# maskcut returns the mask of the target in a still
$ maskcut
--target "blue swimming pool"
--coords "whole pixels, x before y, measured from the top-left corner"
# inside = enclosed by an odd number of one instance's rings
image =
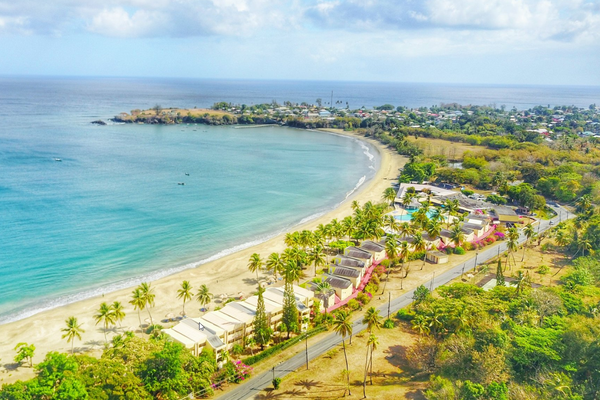
[[[417,210],[407,210],[407,213],[409,214],[402,215],[398,215],[394,216],[394,218],[400,221],[411,221],[412,219],[412,213],[413,213]],[[431,210],[427,212],[427,216],[430,218],[432,217],[433,213],[433,211]]]

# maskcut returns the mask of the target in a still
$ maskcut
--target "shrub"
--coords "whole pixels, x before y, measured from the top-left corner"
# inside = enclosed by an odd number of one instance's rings
[[[474,194],[474,191],[467,189],[462,189],[461,191],[465,196],[469,196]]]
[[[357,294],[356,300],[360,302],[363,306],[369,303],[371,299],[368,295],[363,292],[361,292]]]
[[[414,319],[414,315],[409,311],[408,310],[403,308],[404,309],[401,309],[397,312],[396,317],[401,321],[411,321]]]
[[[445,252],[450,255],[453,254],[453,250],[455,250],[451,247],[447,247],[446,249],[445,247]]]
[[[458,255],[464,255],[466,253],[465,249],[459,246],[454,249],[454,253]]]
[[[355,311],[361,308],[361,304],[355,299],[351,299],[347,304],[349,308],[353,311]]]
[[[373,272],[378,276],[380,277],[386,273],[387,272],[387,268],[383,265],[382,266],[381,264],[376,267],[375,268]]]
[[[494,235],[497,239],[498,240],[504,240],[505,238],[505,234],[502,232],[496,231],[494,234]]]
[[[421,251],[423,252],[414,252],[410,254],[408,258],[410,262],[411,261],[418,260],[423,258],[425,254],[425,251]]]
[[[543,275],[545,275],[549,273],[550,271],[549,267],[546,265],[541,265],[538,269],[538,274]]]
[[[281,382],[281,378],[277,378],[279,377],[272,379],[272,382],[274,390],[278,390],[280,386]]]
[[[390,319],[389,318],[384,321],[383,326],[386,329],[391,329],[395,327],[394,322]]]
[[[377,275],[372,275],[370,279],[370,282],[377,286],[379,286],[380,282],[380,277]]]
[[[372,282],[369,282],[366,286],[364,290],[364,291],[372,296],[377,293],[378,289],[378,285],[376,285]]]
[[[298,343],[306,337],[303,335],[291,338],[267,349],[253,356],[244,359],[244,363],[248,365],[254,364],[279,352],[284,350]],[[306,332],[309,337],[328,330],[326,326],[320,326]],[[332,314],[326,314],[330,316]]]
[[[243,347],[239,344],[234,344],[236,345],[232,346],[231,353],[236,356],[238,356],[243,353]]]
[[[464,243],[462,247],[463,247],[465,251],[471,251],[478,246],[476,245],[478,244],[474,244],[467,242],[465,243]]]

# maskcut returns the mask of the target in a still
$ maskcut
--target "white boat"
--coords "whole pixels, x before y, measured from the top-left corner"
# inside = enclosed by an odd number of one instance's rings
[[[60,158],[54,158],[54,161],[58,162],[62,162],[62,159]]]

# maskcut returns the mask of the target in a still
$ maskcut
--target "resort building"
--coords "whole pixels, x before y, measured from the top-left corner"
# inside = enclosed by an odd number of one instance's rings
[[[348,280],[352,282],[354,288],[358,288],[361,282],[362,274],[357,270],[352,268],[340,266],[330,265],[328,270],[329,274],[343,278]]]
[[[364,275],[366,267],[365,261],[356,258],[345,256],[337,256],[331,261],[336,265],[342,266],[355,269],[359,271],[361,275],[361,280]]]
[[[365,250],[371,254],[372,254],[374,262],[378,262],[384,259],[386,255],[384,246],[378,243],[368,240],[361,243],[360,249]]]
[[[329,283],[335,291],[337,297],[342,301],[349,297],[353,292],[353,285],[351,281],[347,279],[340,277],[328,274],[324,274],[325,282]]]
[[[448,262],[449,260],[449,256],[445,253],[436,250],[434,251],[428,251],[426,254],[426,260],[434,264],[443,264]]]
[[[320,301],[320,311],[324,311],[331,307],[335,304],[336,293],[334,289],[330,289],[324,292],[316,293],[317,289],[317,283],[310,281],[307,282],[307,286],[311,291],[315,292],[314,297]]]
[[[364,262],[367,269],[372,265],[373,261],[373,255],[366,250],[352,246],[348,247],[344,250],[344,256],[355,258],[360,260]]]
[[[277,303],[263,297],[265,308],[269,322],[270,326],[278,326],[282,318],[283,310],[282,304]],[[258,300],[258,296],[255,295],[248,298],[242,304],[245,306],[253,307],[252,310],[256,311]]]

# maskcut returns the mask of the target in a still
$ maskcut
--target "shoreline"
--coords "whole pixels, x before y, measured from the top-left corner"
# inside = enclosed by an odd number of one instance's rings
[[[375,140],[347,132],[323,129],[319,132],[344,136],[369,143],[376,149],[380,156],[379,168],[373,177],[365,182],[332,209],[316,214],[314,218],[305,222],[306,217],[293,226],[274,233],[258,243],[251,241],[239,246],[250,245],[222,256],[218,255],[232,249],[226,249],[197,262],[193,266],[160,278],[151,282],[156,294],[156,305],[151,311],[154,319],[159,322],[167,313],[180,314],[182,304],[175,296],[182,280],[189,280],[195,290],[202,284],[206,284],[214,295],[243,292],[247,296],[255,289],[256,281],[255,274],[249,272],[246,266],[249,255],[257,251],[263,259],[273,252],[281,252],[285,247],[283,240],[286,232],[307,229],[313,230],[321,223],[329,223],[334,217],[339,219],[352,213],[351,203],[354,199],[362,204],[368,201],[380,201],[384,189],[390,186],[390,179],[395,180],[398,174],[398,169],[406,162],[405,158]],[[139,323],[137,314],[128,302],[133,285],[127,287],[40,312],[26,318],[0,325],[0,330],[4,339],[0,346],[0,359],[7,364],[14,356],[14,346],[20,342],[34,343],[37,348],[34,363],[42,361],[48,351],[67,351],[71,346],[60,336],[64,321],[70,316],[77,317],[85,332],[82,336],[82,341],[74,343],[76,351],[91,351],[103,349],[103,330],[94,324],[93,315],[101,302],[110,302],[119,301],[124,305],[127,315],[122,323],[123,327],[111,329],[109,336],[128,330],[136,330]],[[34,373],[27,368],[19,368],[9,380],[26,379]],[[193,300],[187,303],[187,313],[192,316],[201,315],[198,304]],[[148,318],[147,311],[142,311],[142,320]]]

